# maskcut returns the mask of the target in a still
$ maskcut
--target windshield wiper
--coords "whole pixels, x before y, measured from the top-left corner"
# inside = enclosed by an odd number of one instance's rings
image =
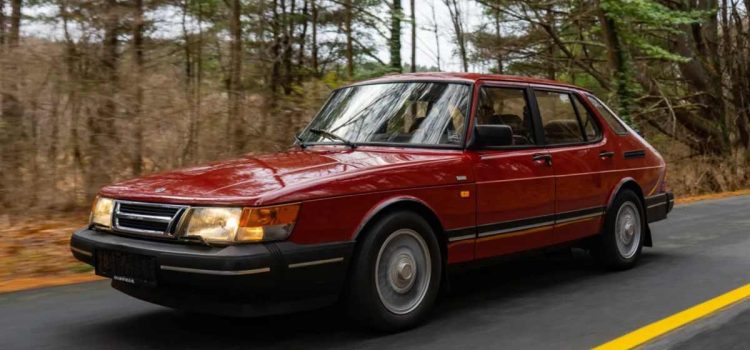
[[[335,134],[328,131],[314,128],[312,128],[307,130],[317,135],[319,135],[329,139],[339,141],[348,146],[352,148],[356,148],[356,144],[352,142],[347,139]]]

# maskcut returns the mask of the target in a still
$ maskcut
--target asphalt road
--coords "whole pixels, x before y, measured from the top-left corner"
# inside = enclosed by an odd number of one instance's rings
[[[444,298],[429,323],[418,329],[394,335],[371,333],[353,326],[334,308],[299,314],[251,319],[220,318],[183,314],[130,298],[111,289],[105,281],[0,295],[0,349],[130,348],[237,349],[241,348],[430,349],[573,349],[590,348],[750,282],[750,197],[736,197],[722,200],[703,202],[677,207],[667,220],[652,225],[655,247],[645,250],[640,264],[635,269],[616,273],[603,272],[582,252],[529,255],[508,260],[499,265],[462,274],[456,278],[452,293]],[[672,345],[678,348],[711,348],[721,340],[725,345],[750,344],[750,335],[744,335],[750,324],[750,311],[740,313],[719,327],[690,334]]]

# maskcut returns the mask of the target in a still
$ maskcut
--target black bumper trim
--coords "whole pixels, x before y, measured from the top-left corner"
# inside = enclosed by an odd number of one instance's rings
[[[674,195],[670,192],[665,192],[650,196],[645,198],[646,211],[647,221],[650,223],[666,219],[667,215],[672,210],[674,203]]]
[[[152,286],[113,281],[113,287],[134,297],[161,305],[199,312],[239,316],[252,316],[308,309],[321,306],[322,301],[335,302],[343,287],[350,258],[354,248],[354,241],[322,244],[298,244],[291,242],[280,242],[219,247],[149,240],[116,235],[91,229],[83,229],[74,233],[70,242],[71,253],[79,260],[96,267],[97,250],[108,250],[154,257],[157,265],[156,286]],[[279,305],[278,309],[268,305]]]

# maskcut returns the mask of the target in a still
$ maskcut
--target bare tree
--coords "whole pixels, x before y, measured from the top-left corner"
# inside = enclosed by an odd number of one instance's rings
[[[346,37],[346,47],[345,51],[346,61],[346,66],[347,78],[352,79],[354,75],[354,59],[353,38],[352,23],[353,11],[352,0],[345,0],[344,10],[345,14],[344,23],[344,29]]]
[[[417,72],[416,65],[416,48],[417,44],[416,41],[417,25],[415,13],[416,11],[415,4],[415,0],[410,0],[410,5],[411,27],[411,43],[412,41],[411,50],[411,72]]]
[[[132,169],[134,175],[140,175],[142,171],[143,147],[144,140],[143,133],[143,119],[142,121],[144,92],[143,84],[144,74],[144,8],[143,0],[134,0],[135,14],[133,22],[132,44],[133,46],[133,60],[135,67],[135,86],[136,84],[135,100],[132,107],[132,116],[134,128],[133,134],[133,140]]]
[[[465,31],[461,6],[457,0],[443,0],[444,3],[449,11],[453,28],[455,41],[458,47],[458,51],[464,72],[468,72],[468,55]]]
[[[237,126],[243,124],[241,112],[242,88],[242,29],[240,21],[242,11],[240,0],[231,0],[229,27],[231,39],[230,46],[230,68],[228,83],[229,106],[228,110],[227,127],[227,135],[231,137],[234,150],[237,151],[244,149],[245,143],[244,129]]]

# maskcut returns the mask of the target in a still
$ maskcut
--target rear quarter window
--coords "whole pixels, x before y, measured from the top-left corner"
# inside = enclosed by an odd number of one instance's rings
[[[612,130],[616,133],[622,135],[628,134],[628,129],[625,127],[623,122],[602,102],[597,98],[591,95],[586,95],[587,98],[591,103],[597,110],[602,117]]]

